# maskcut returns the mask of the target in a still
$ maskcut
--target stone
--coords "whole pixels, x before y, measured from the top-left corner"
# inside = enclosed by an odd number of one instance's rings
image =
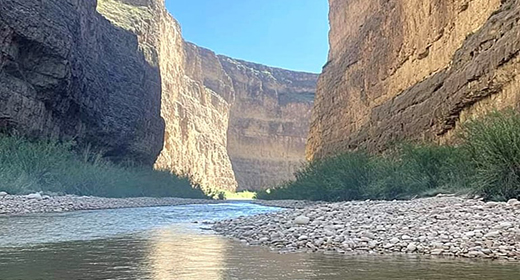
[[[417,246],[414,244],[412,243],[408,245],[406,249],[406,251],[412,253],[410,252],[415,252],[417,250]]]
[[[7,192],[3,191],[1,191],[0,194],[0,198],[3,198],[7,196],[9,194]]]
[[[513,224],[509,222],[503,222],[499,224],[498,227],[498,228],[503,229],[508,229],[513,227]]]
[[[518,203],[520,203],[517,199],[511,199],[507,201],[507,204],[513,206],[517,204]]]
[[[29,194],[25,197],[28,199],[35,200],[42,200],[42,195],[38,193],[31,193],[33,194]]]
[[[439,255],[443,254],[444,250],[442,249],[435,249],[431,251],[430,254],[433,255]]]
[[[299,216],[294,219],[294,223],[298,225],[305,225],[309,223],[310,222],[310,218],[305,216]]]
[[[400,240],[401,239],[397,238],[393,237],[395,238],[390,239],[390,241],[388,241],[392,244],[395,244],[400,242]]]
[[[484,238],[495,238],[499,236],[500,236],[500,232],[498,231],[491,231],[493,232],[489,232],[484,235]]]

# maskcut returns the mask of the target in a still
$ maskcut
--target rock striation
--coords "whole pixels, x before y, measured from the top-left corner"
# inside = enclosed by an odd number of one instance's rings
[[[96,1],[58,0],[31,1],[21,0],[2,0],[0,7],[0,131],[12,131],[32,137],[50,137],[76,141],[81,145],[89,144],[102,150],[114,160],[130,160],[152,165],[161,151],[164,131],[164,123],[160,116],[161,88],[159,69],[146,61],[145,56],[137,48],[138,43],[134,34],[116,27],[96,12]]]
[[[308,132],[311,112],[313,104],[316,84],[318,76],[314,74],[297,72],[274,68],[238,60],[223,56],[218,57],[225,72],[231,79],[235,94],[235,99],[231,106],[230,113],[227,150],[231,160],[239,189],[256,190],[269,188],[287,180],[293,179],[293,173],[300,168],[304,160],[306,139]]]
[[[234,190],[237,186],[241,189],[254,189],[265,188],[291,178],[304,159],[304,152],[317,75],[274,68],[217,55],[209,50],[184,41],[178,23],[167,13],[162,0],[145,1],[139,0],[98,0],[98,11],[117,25],[138,35],[140,48],[146,55],[149,62],[160,67],[162,79],[162,101],[161,114],[166,123],[164,148],[155,166],[164,168],[188,175],[207,188]]]
[[[136,34],[139,40],[139,47],[146,54],[149,62],[159,67],[161,74],[162,93],[161,114],[165,121],[165,127],[164,147],[156,163],[156,168],[171,170],[178,174],[186,175],[206,189],[212,188],[230,190],[236,189],[236,181],[226,149],[227,133],[230,103],[224,97],[204,85],[201,74],[204,57],[195,46],[184,42],[179,24],[166,10],[162,0],[147,1],[127,0],[98,0],[98,11],[115,24]]]
[[[304,150],[317,75],[284,70],[219,56],[211,51],[186,42],[182,38],[180,26],[166,10],[164,0],[50,0],[38,1],[4,0],[0,9],[0,132],[11,131],[38,138],[74,139],[81,145],[92,145],[118,161],[135,161],[188,176],[205,188],[235,190],[238,184],[243,189],[263,188],[290,178],[304,157]]]
[[[464,120],[491,110],[519,104],[518,63],[520,22],[520,1],[514,0],[397,1],[330,0],[330,46],[329,59],[319,79],[306,155],[308,159],[319,158],[360,147],[366,147],[370,150],[383,150],[390,141],[405,139],[448,141],[459,123]]]

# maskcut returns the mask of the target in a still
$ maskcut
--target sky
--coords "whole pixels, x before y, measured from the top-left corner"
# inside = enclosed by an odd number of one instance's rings
[[[210,49],[220,54],[239,59],[287,69],[319,73],[327,60],[328,48],[328,0],[166,0],[167,9],[180,22],[185,40]]]

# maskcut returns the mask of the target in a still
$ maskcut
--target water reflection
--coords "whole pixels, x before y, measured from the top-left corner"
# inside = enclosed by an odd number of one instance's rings
[[[181,210],[168,208],[120,210],[114,212],[94,213],[88,212],[72,214],[77,231],[64,224],[61,229],[55,226],[68,217],[48,215],[44,220],[52,225],[52,230],[42,230],[38,238],[25,239],[24,229],[32,233],[40,224],[33,216],[12,218],[8,221],[0,219],[0,238],[4,238],[0,246],[0,279],[5,280],[53,279],[57,280],[102,279],[129,280],[134,279],[168,280],[173,279],[200,279],[204,280],[223,279],[302,279],[306,280],[321,279],[384,280],[391,279],[491,279],[506,279],[517,280],[520,273],[520,264],[479,261],[475,262],[440,259],[430,259],[414,256],[347,256],[312,254],[278,254],[261,247],[248,247],[234,241],[200,230],[197,225],[190,223],[194,219],[209,219],[213,214],[219,218],[277,210],[246,205],[229,205],[217,207],[201,206],[186,207]],[[101,229],[94,229],[92,225],[103,222],[91,220],[94,214],[97,220],[100,216],[113,219]],[[130,229],[128,233],[122,234],[106,225],[119,223],[127,224],[115,227]],[[2,231],[7,225],[10,233],[20,233],[20,236],[8,236]],[[65,241],[55,242],[57,238],[48,236],[56,234]]]
[[[194,279],[195,275],[198,279],[221,279],[221,271],[224,266],[224,259],[226,251],[225,240],[216,236],[210,235],[199,236],[196,234],[183,233],[171,228],[156,231],[152,234],[148,243],[149,247],[147,258],[147,266],[146,270],[149,270],[154,280],[171,279]]]

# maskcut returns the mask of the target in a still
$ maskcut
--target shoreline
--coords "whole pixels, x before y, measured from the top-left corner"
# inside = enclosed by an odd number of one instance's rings
[[[278,212],[215,222],[212,229],[219,234],[235,239],[245,244],[255,246],[264,246],[281,253],[302,252],[315,253],[313,252],[348,254],[382,254],[386,255],[405,254],[483,259],[498,259],[512,261],[520,261],[520,202],[513,200],[507,202],[484,202],[479,200],[444,196],[443,197],[425,198],[406,201],[375,201],[328,203],[321,203],[298,209],[288,209]]]
[[[168,197],[160,198],[146,197],[124,198],[110,198],[86,196],[65,195],[53,196],[42,195],[36,193],[27,195],[0,195],[0,217],[5,217],[30,214],[57,213],[90,210],[102,210],[128,208],[157,207],[166,206],[175,206],[191,204],[207,204],[222,203],[222,201],[212,200]]]

